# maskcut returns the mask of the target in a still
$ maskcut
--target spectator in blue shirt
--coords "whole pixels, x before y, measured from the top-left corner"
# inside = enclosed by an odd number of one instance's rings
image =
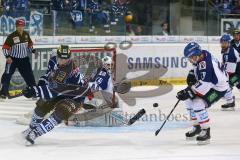
[[[15,18],[20,17],[26,17],[24,18],[29,19],[28,17],[30,16],[29,1],[27,0],[14,0],[13,2],[13,6]]]
[[[12,15],[12,2],[13,4],[12,0],[4,0],[2,6],[3,4],[3,15],[10,16]]]

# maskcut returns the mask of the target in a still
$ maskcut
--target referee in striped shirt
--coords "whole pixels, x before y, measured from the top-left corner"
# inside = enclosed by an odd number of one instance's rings
[[[6,63],[5,70],[2,76],[1,81],[2,87],[0,91],[0,98],[5,100],[8,95],[9,86],[11,78],[17,68],[23,78],[28,86],[32,86],[36,85],[35,80],[28,55],[28,53],[33,53],[37,52],[33,48],[33,44],[31,39],[29,35],[25,30],[24,32],[25,21],[22,19],[20,19],[16,21],[16,31],[15,31],[9,35],[8,36],[2,48],[3,49],[3,53],[6,58]]]

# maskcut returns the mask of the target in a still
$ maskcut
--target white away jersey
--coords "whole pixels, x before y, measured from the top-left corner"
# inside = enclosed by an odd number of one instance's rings
[[[214,58],[208,51],[204,50],[202,51],[204,55],[204,56],[203,60],[197,63],[195,67],[194,65],[194,70],[195,76],[198,81],[193,87],[192,85],[192,89],[197,95],[201,96],[204,96],[210,89],[214,89],[218,91],[224,91],[228,89],[229,87],[227,74],[221,66],[217,59]]]
[[[232,47],[230,47],[225,51],[227,52],[223,52],[222,55],[222,59],[224,67],[224,68],[227,72],[230,75],[235,73],[237,69],[237,63],[239,63],[240,61],[239,52],[238,54],[237,50]]]

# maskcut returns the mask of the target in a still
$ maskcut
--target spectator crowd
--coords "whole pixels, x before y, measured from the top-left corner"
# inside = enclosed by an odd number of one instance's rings
[[[240,14],[240,0],[216,0],[212,3],[214,3],[215,7],[221,15],[222,14]]]
[[[94,31],[96,25],[100,25],[106,27],[106,32],[109,31],[111,25],[117,25],[121,20],[124,21],[124,16],[128,9],[127,7],[131,0],[49,0],[49,3],[42,8],[37,8],[40,12],[44,10],[43,14],[47,13],[52,16],[52,22],[56,31],[62,21],[66,21],[67,23],[71,22],[73,29],[80,28],[86,23],[89,27],[89,31]],[[25,19],[29,19],[30,14],[30,10],[36,9],[36,5],[32,5],[37,2],[40,4],[42,3],[46,3],[46,1],[38,0],[1,0],[2,11],[3,15],[8,16],[15,18],[21,17],[25,17]],[[47,10],[47,6],[49,9],[49,14]],[[67,17],[69,19],[62,19]]]

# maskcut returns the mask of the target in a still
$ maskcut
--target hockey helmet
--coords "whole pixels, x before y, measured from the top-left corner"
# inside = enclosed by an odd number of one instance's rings
[[[65,59],[69,59],[71,57],[71,53],[70,49],[68,45],[61,45],[57,50],[57,56],[60,58]]]
[[[188,44],[187,45],[184,49],[184,57],[189,58],[192,56],[196,56],[201,54],[202,51],[200,45],[198,43],[194,42],[191,42]]]
[[[232,35],[235,35],[240,34],[240,29],[234,29],[232,33]]]
[[[230,42],[231,40],[231,36],[227,34],[224,34],[220,39],[220,43],[226,42]]]

